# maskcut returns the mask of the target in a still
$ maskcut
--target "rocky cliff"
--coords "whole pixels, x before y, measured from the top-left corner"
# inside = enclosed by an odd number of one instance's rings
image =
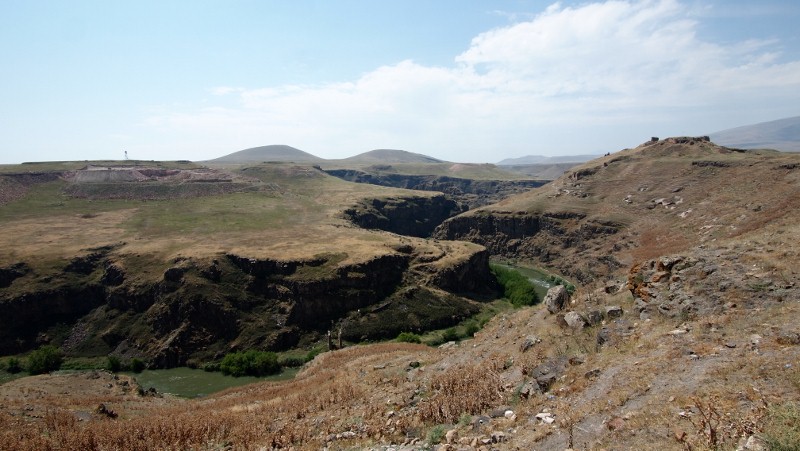
[[[228,253],[207,258],[184,258],[161,262],[118,253],[114,248],[105,248],[59,263],[53,271],[23,261],[2,269],[4,285],[0,289],[0,354],[16,354],[45,343],[59,344],[69,355],[116,355],[143,358],[156,367],[170,367],[217,359],[231,350],[252,348],[282,350],[316,339],[332,328],[341,329],[345,340],[392,338],[404,330],[422,330],[449,326],[480,310],[478,302],[469,299],[492,293],[486,251],[476,246],[454,253],[445,242],[432,249],[410,242],[396,250],[352,262],[346,253],[324,254],[302,259],[279,260]],[[136,273],[136,265],[146,265],[162,277],[144,282]]]
[[[367,229],[378,229],[392,232],[396,234],[419,237],[428,237],[438,225],[446,219],[464,211],[453,200],[443,195],[434,196],[411,196],[365,199],[344,211],[344,216],[358,226]]]
[[[331,169],[324,172],[348,181],[417,190],[442,192],[453,198],[466,209],[473,208],[497,202],[506,197],[523,192],[544,185],[547,181],[537,180],[480,180],[445,176],[397,174],[389,173],[374,173],[350,169]]]
[[[789,216],[800,201],[796,155],[773,152],[747,152],[715,145],[705,137],[679,137],[651,140],[634,149],[627,149],[581,165],[550,184],[492,205],[473,210],[447,220],[434,232],[433,238],[467,240],[484,245],[495,255],[529,260],[554,269],[583,283],[615,276],[638,262],[688,249],[698,244],[739,235],[758,228],[771,221],[780,221]]]

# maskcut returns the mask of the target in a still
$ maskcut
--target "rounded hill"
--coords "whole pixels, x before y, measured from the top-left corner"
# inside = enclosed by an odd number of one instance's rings
[[[338,161],[342,162],[358,164],[393,163],[441,163],[445,161],[425,155],[402,150],[390,149],[378,149],[366,152]]]
[[[323,159],[311,154],[287,145],[269,145],[250,148],[239,151],[208,161],[208,163],[235,164],[257,163],[269,161],[307,163],[314,163],[324,161]]]

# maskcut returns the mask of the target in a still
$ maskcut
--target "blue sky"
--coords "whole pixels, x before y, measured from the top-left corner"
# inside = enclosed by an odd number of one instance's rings
[[[126,150],[131,158],[150,160],[205,160],[258,145],[287,144],[325,158],[343,158],[377,148],[397,148],[460,162],[492,162],[530,154],[549,155],[598,153],[636,146],[653,136],[696,135],[800,114],[800,4],[794,1],[674,0],[563,2],[525,0],[279,1],[70,1],[2,0],[0,12],[0,163],[59,160],[122,159]]]

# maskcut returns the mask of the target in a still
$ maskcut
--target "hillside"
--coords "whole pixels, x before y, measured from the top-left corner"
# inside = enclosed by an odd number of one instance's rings
[[[268,145],[258,147],[250,148],[235,152],[206,162],[212,164],[254,164],[268,162],[281,162],[312,163],[324,161],[323,159],[298,149],[285,145]]]
[[[711,139],[715,142],[725,146],[746,149],[772,149],[793,152],[800,152],[800,116],[743,126],[716,132],[710,134]]]
[[[608,277],[638,261],[688,249],[701,244],[734,237],[766,225],[790,224],[800,203],[797,166],[798,155],[769,152],[750,152],[734,151],[700,138],[669,138],[621,151],[575,167],[558,179],[540,189],[506,199],[496,204],[470,211],[443,224],[436,235],[443,239],[467,239],[487,246],[493,254],[533,260],[585,283]]]
[[[551,165],[567,163],[582,163],[599,157],[601,155],[571,155],[553,156],[531,155],[514,158],[509,158],[499,161],[496,165],[504,166],[535,165],[533,164],[544,165]]]
[[[417,163],[443,163],[443,161],[424,155],[403,150],[389,149],[378,149],[366,152],[348,158],[337,160],[331,160],[331,163],[347,165],[380,164]]]
[[[459,246],[448,238],[468,239],[485,245],[494,255],[555,269],[580,284],[570,299],[551,297],[541,305],[500,313],[470,340],[433,347],[400,343],[360,345],[319,355],[290,382],[256,384],[192,401],[137,396],[109,376],[86,374],[84,384],[96,388],[72,394],[63,377],[37,376],[0,385],[0,449],[87,448],[256,448],[413,450],[424,449],[510,449],[665,449],[796,449],[800,444],[800,285],[798,274],[800,231],[800,154],[734,151],[700,138],[670,138],[642,144],[581,165],[551,184],[446,220],[427,245]],[[95,410],[99,401],[120,416],[114,421]]]
[[[347,183],[309,166],[276,163],[251,166],[232,171],[185,165],[132,162],[58,170],[25,171],[27,164],[0,173],[0,246],[7,251],[0,255],[0,355],[14,355],[50,342],[72,356],[116,356],[142,359],[157,368],[215,361],[232,349],[283,350],[318,345],[326,331],[336,326],[347,341],[394,337],[402,329],[422,330],[450,326],[482,308],[467,292],[489,294],[488,274],[487,253],[479,246],[466,243],[431,242],[421,239],[445,218],[461,211],[453,201],[440,194]],[[403,312],[405,322],[388,321]]]

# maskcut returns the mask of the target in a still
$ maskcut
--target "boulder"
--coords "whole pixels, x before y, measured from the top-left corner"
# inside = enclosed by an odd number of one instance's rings
[[[581,314],[577,312],[572,311],[565,314],[564,316],[564,320],[568,326],[573,329],[581,329],[587,326],[589,323],[585,317]]]
[[[554,314],[562,310],[569,300],[569,295],[566,289],[563,285],[558,285],[550,288],[547,293],[543,301],[544,304],[550,313]]]
[[[605,309],[605,314],[606,318],[611,319],[618,318],[622,316],[623,316],[623,309],[619,306],[607,306]]]

